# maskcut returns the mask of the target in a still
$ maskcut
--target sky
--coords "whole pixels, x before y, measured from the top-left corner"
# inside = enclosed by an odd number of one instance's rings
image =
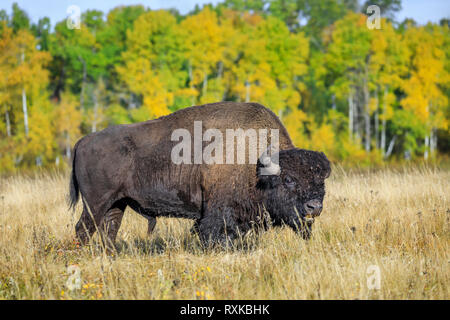
[[[10,15],[12,4],[15,2],[28,13],[33,22],[37,22],[39,18],[46,16],[50,17],[51,23],[53,25],[67,17],[67,8],[72,5],[76,5],[80,8],[82,12],[88,9],[97,9],[106,12],[119,5],[126,5],[141,4],[152,9],[158,9],[177,8],[183,14],[187,13],[195,7],[195,4],[218,3],[221,0],[123,0],[0,0],[0,9],[5,9]],[[396,14],[396,21],[402,21],[406,18],[412,18],[420,24],[425,24],[429,21],[437,23],[441,18],[450,18],[450,0],[402,0],[402,10]]]

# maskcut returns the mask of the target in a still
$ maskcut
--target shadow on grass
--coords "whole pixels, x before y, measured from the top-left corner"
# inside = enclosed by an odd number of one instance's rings
[[[140,238],[142,237],[135,238],[129,241],[121,240],[116,240],[116,249],[119,254],[134,255],[160,255],[169,252],[183,251],[195,254],[203,253],[203,249],[201,243],[196,235],[185,234],[181,238],[177,238],[174,236],[165,237],[158,235],[153,235],[146,238]]]
[[[227,246],[216,244],[206,246],[202,244],[198,236],[193,233],[185,233],[179,238],[174,235],[169,235],[166,237],[159,235],[153,235],[146,238],[138,237],[129,241],[121,240],[116,240],[116,249],[118,254],[131,255],[160,255],[166,253],[178,253],[182,252],[197,255],[212,253],[217,253],[250,252],[256,250],[259,245],[259,235],[250,231],[248,234],[237,239]]]

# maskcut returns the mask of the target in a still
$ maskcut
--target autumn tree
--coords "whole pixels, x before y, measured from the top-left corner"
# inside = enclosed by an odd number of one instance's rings
[[[216,13],[207,7],[197,14],[188,17],[180,23],[179,34],[181,38],[185,39],[183,46],[183,53],[187,61],[188,69],[189,85],[191,89],[202,87],[197,94],[204,97],[199,100],[204,103],[210,102],[207,95],[208,91],[208,75],[211,73],[216,73],[218,64],[222,57],[224,48],[221,45],[223,41],[223,35]]]
[[[117,71],[119,75],[131,91],[140,96],[142,100],[142,107],[145,113],[135,112],[135,116],[138,116],[140,120],[144,120],[161,116],[169,113],[169,107],[173,102],[173,93],[179,85],[180,78],[178,57],[177,52],[177,45],[174,41],[176,32],[176,20],[168,11],[151,11],[141,15],[135,22],[133,29],[127,33],[127,50],[123,54],[124,66],[117,66]]]
[[[365,16],[353,13],[348,13],[345,17],[335,23],[334,29],[327,50],[327,54],[325,57],[327,67],[332,75],[332,84],[330,89],[337,99],[347,100],[348,122],[348,129],[350,140],[356,135],[356,138],[360,139],[364,138],[364,142],[366,151],[370,151],[371,131],[370,125],[369,94],[369,72],[368,63],[371,53],[371,46],[373,34],[366,26],[366,21]]]
[[[369,108],[374,115],[374,124],[375,146],[381,149],[382,154],[386,155],[387,147],[391,150],[396,138],[395,134],[392,136],[388,147],[387,144],[387,124],[393,117],[397,100],[394,92],[398,90],[402,87],[404,79],[407,75],[408,63],[410,52],[402,35],[396,31],[391,23],[385,19],[382,19],[383,28],[379,30],[374,30],[371,49],[373,53],[370,61],[369,70],[371,78],[371,89],[374,93]]]
[[[403,84],[403,89],[406,96],[401,102],[409,127],[415,127],[416,132],[423,141],[423,147],[422,149],[425,159],[436,150],[437,142],[436,130],[442,128],[448,130],[448,121],[445,116],[446,108],[448,108],[448,99],[443,89],[449,85],[450,81],[450,76],[445,62],[446,54],[444,50],[448,33],[448,27],[444,27],[429,25],[424,27],[414,28],[408,28],[405,33],[405,37],[408,46],[412,53],[411,57],[408,77]],[[415,144],[413,143],[409,148],[414,148]],[[408,113],[413,116],[407,116]]]
[[[119,6],[107,12],[89,10],[82,12],[80,29],[70,29],[64,20],[53,27],[46,16],[32,23],[26,12],[14,3],[11,15],[0,9],[0,172],[42,165],[46,166],[70,159],[72,146],[79,137],[115,124],[131,123],[159,117],[187,106],[225,100],[262,103],[275,112],[288,129],[295,144],[303,148],[325,151],[330,159],[351,165],[369,165],[398,159],[437,156],[436,150],[447,153],[450,136],[448,128],[450,88],[450,39],[448,21],[422,26],[410,19],[395,24],[395,13],[402,7],[399,0],[362,1],[262,0],[226,0],[214,5],[198,6],[186,15],[181,15],[176,9],[155,11],[141,6]],[[381,29],[367,29],[365,10],[370,3],[381,6]]]
[[[69,161],[71,157],[71,151],[74,144],[80,136],[80,127],[82,119],[82,113],[79,107],[79,103],[76,97],[69,92],[62,92],[60,102],[55,106],[54,113],[55,133],[59,148]]]
[[[2,37],[0,44],[1,57],[0,62],[0,68],[3,72],[0,82],[0,93],[4,111],[6,135],[12,139],[8,145],[13,156],[8,156],[16,165],[25,162],[29,164],[36,160],[39,165],[44,159],[50,159],[52,155],[53,136],[49,126],[51,122],[51,117],[48,107],[48,97],[45,90],[48,82],[48,72],[46,66],[50,59],[50,55],[37,49],[37,41],[29,31],[20,28],[14,36],[12,29],[3,24]],[[44,130],[47,126],[48,130]]]

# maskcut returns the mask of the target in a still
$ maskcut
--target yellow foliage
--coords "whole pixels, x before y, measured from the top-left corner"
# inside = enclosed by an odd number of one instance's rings
[[[79,104],[76,98],[71,94],[67,92],[63,92],[61,95],[61,99],[59,103],[54,110],[54,126],[56,133],[59,145],[62,150],[67,147],[71,148],[74,144],[80,137],[80,128],[82,117],[82,115],[80,111],[77,107]]]
[[[302,110],[298,109],[294,109],[287,115],[282,118],[283,123],[288,131],[294,145],[301,148],[305,148],[305,146],[308,142],[304,133],[304,123],[309,121],[307,116]]]
[[[26,145],[25,149],[27,154],[34,156],[42,157],[42,161],[48,160],[52,160],[53,156],[55,137],[54,127],[52,125],[53,121],[51,112],[36,109],[30,115],[30,122],[32,125],[30,126],[29,139]]]
[[[413,52],[411,76],[404,82],[403,89],[407,95],[401,102],[403,107],[414,114],[428,129],[434,128],[443,128],[447,125],[441,120],[445,118],[443,111],[448,105],[448,100],[445,94],[441,91],[440,85],[448,85],[450,76],[445,67],[445,53],[442,49],[445,41],[444,35],[440,32],[438,28],[433,28],[431,33],[423,27],[409,28],[405,36],[408,42],[408,46]]]
[[[448,129],[450,69],[449,56],[449,27],[434,25],[396,27],[384,17],[381,22],[382,29],[368,30],[365,15],[350,11],[330,26],[324,27],[322,38],[308,38],[302,30],[310,31],[307,27],[292,31],[278,15],[237,11],[220,6],[215,9],[205,6],[201,11],[181,17],[166,10],[138,10],[131,16],[121,17],[118,10],[105,23],[98,21],[98,26],[82,24],[79,30],[62,29],[59,23],[49,35],[49,51],[38,49],[45,37],[38,38],[25,28],[14,30],[0,21],[0,170],[12,170],[16,167],[33,166],[40,158],[48,162],[63,153],[70,154],[70,148],[81,135],[113,124],[149,120],[187,106],[226,100],[259,102],[281,117],[297,147],[325,152],[330,159],[353,164],[367,164],[381,162],[381,155],[374,143],[398,137],[394,152],[400,155],[403,151],[422,152],[425,138],[441,136],[435,129]],[[62,97],[59,103],[49,103],[50,92]],[[83,97],[83,111],[79,107],[78,99],[72,93]],[[362,149],[363,142],[372,152]],[[114,25],[114,19],[119,19],[120,25]],[[49,86],[50,69],[53,83]],[[53,62],[49,53],[56,55]]]
[[[310,149],[314,149],[315,150],[324,152],[332,157],[333,152],[336,144],[335,141],[335,135],[332,128],[333,127],[329,124],[324,123],[316,128],[312,129]]]
[[[185,52],[186,58],[189,62],[193,70],[193,85],[196,85],[203,81],[206,74],[208,74],[221,58],[223,50],[222,41],[223,43],[223,34],[215,12],[206,7],[197,14],[188,17],[180,23],[180,35],[185,41]]]

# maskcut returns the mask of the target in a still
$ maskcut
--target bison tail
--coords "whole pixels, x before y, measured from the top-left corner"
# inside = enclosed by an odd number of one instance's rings
[[[72,166],[69,189],[70,190],[69,209],[74,209],[75,206],[79,199],[79,189],[78,182],[76,177],[75,168],[75,164],[76,154],[77,148],[79,141],[75,144],[73,151]]]

